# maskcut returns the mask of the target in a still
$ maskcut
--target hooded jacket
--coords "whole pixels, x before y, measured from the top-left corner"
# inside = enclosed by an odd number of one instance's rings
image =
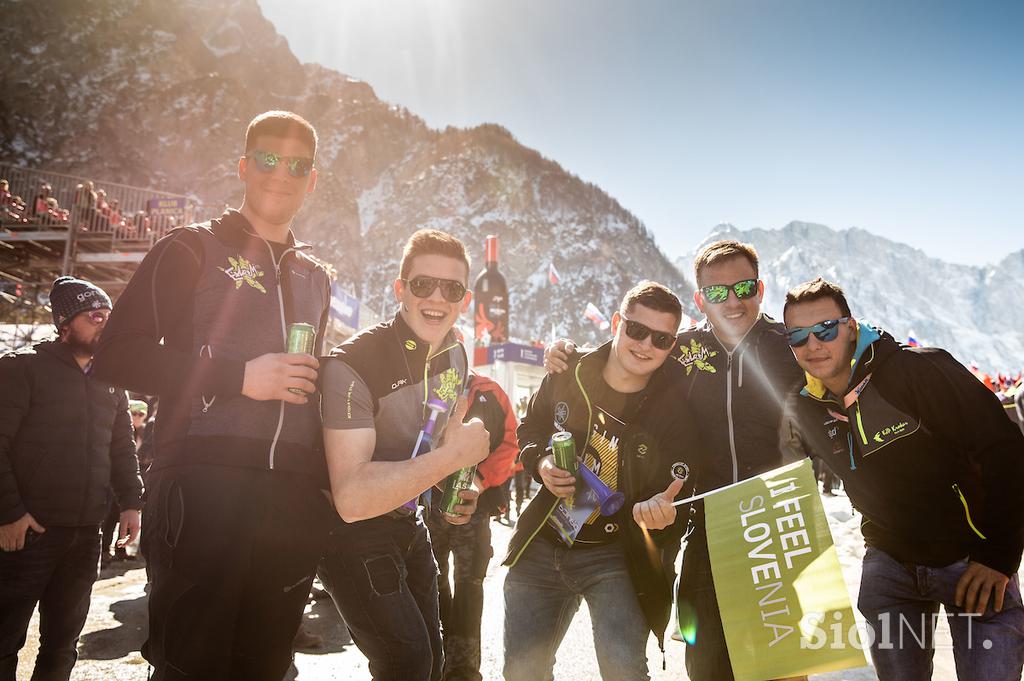
[[[888,334],[862,323],[858,328],[852,375],[844,396],[832,395],[821,382],[808,375],[805,387],[793,398],[801,434],[812,453],[822,458],[842,478],[851,501],[864,517],[862,529],[866,542],[903,562],[941,567],[967,557],[1010,576],[1017,571],[1024,546],[1024,437],[1003,414],[997,398],[944,349],[902,347]]]
[[[316,395],[304,405],[251,399],[241,394],[246,362],[267,353],[284,353],[290,323],[308,323],[318,330],[313,354],[319,355],[330,297],[328,273],[306,253],[312,248],[289,237],[288,244],[271,244],[260,237],[241,213],[230,209],[220,219],[175,230],[152,248],[115,305],[94,360],[94,374],[111,383],[160,398],[160,412],[156,427],[153,472],[177,464],[194,463],[281,470],[313,476],[325,489],[328,484]]]
[[[49,340],[0,358],[0,465],[0,525],[14,522],[28,512],[42,525],[75,527],[99,524],[106,516],[111,487],[122,510],[140,509],[142,490],[126,394],[82,370],[66,344]]]
[[[670,614],[673,576],[672,567],[663,565],[661,548],[680,539],[687,515],[680,511],[673,526],[651,533],[653,544],[647,541],[641,529],[632,519],[631,506],[665,490],[676,476],[690,475],[681,497],[689,495],[703,467],[697,459],[704,451],[697,438],[697,430],[680,389],[682,366],[667,359],[652,377],[633,410],[618,452],[618,488],[625,496],[623,527],[617,535],[618,540],[625,542],[625,554],[635,592],[650,627],[661,645]],[[524,467],[542,485],[518,521],[503,564],[512,567],[545,525],[559,500],[543,484],[538,471],[538,461],[550,452],[550,439],[555,432],[566,430],[572,433],[576,443],[586,442],[596,423],[588,391],[598,381],[612,348],[609,342],[588,353],[572,355],[567,372],[546,375],[539,389],[531,399],[527,414],[518,430],[520,457]]]

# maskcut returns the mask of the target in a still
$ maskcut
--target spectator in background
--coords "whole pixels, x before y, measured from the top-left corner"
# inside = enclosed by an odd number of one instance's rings
[[[55,324],[59,332],[59,340],[41,342],[25,350],[0,358],[0,505],[0,679],[15,679],[19,651],[25,643],[29,623],[38,602],[40,613],[40,644],[33,679],[68,679],[77,659],[76,645],[86,618],[100,551],[99,531],[111,487],[123,511],[120,517],[122,544],[135,539],[139,535],[142,486],[131,433],[127,395],[89,374],[92,357],[112,306],[108,295],[94,284],[67,276],[56,279],[49,295]]]
[[[115,198],[110,200],[110,208],[108,218],[111,229],[116,233],[119,231],[122,225],[122,217],[120,211],[119,200]]]
[[[33,203],[31,217],[41,217],[46,215],[48,207],[46,202],[51,196],[52,188],[48,183],[40,183],[39,193],[37,194]]]
[[[75,207],[79,222],[79,229],[88,230],[94,228],[95,210],[97,200],[97,196],[94,190],[94,185],[92,181],[87,181],[82,185],[81,192],[76,194],[76,203]]]
[[[465,525],[452,525],[443,518],[439,503],[433,504],[427,520],[433,552],[438,564],[439,611],[443,630],[444,668],[443,681],[480,681],[481,646],[480,635],[484,593],[483,582],[493,550],[491,545],[490,514],[508,501],[503,491],[511,475],[518,448],[516,433],[517,422],[507,396],[498,384],[488,377],[472,373],[469,380],[467,419],[476,417],[482,421],[489,435],[489,455],[477,468],[474,486],[481,491],[477,510]],[[453,561],[454,594],[449,582],[449,553]]]
[[[12,196],[9,190],[9,182],[5,179],[0,179],[0,206],[6,206],[10,204],[12,199]]]

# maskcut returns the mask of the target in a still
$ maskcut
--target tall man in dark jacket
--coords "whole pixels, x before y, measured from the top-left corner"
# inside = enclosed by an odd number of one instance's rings
[[[915,681],[931,679],[934,629],[940,605],[947,611],[958,678],[991,681],[1019,681],[1024,660],[1024,614],[1017,574],[1024,545],[1024,437],[1004,415],[999,400],[947,352],[939,349],[901,347],[890,335],[855,320],[841,288],[820,278],[792,289],[787,296],[785,314],[788,341],[807,376],[806,386],[796,397],[799,431],[811,447],[840,476],[855,507],[865,516],[862,528],[866,544],[858,605],[874,635],[869,636],[875,668],[881,681]]]
[[[306,323],[318,330],[313,352],[318,355],[329,302],[329,282],[325,269],[306,254],[310,247],[295,240],[290,226],[306,195],[314,190],[316,134],[309,122],[290,112],[267,112],[250,122],[237,172],[246,189],[242,206],[206,223],[174,230],[149,252],[115,307],[97,354],[95,372],[113,383],[161,398],[143,549],[152,575],[148,639],[142,651],[155,668],[154,679],[235,679],[280,681],[290,664],[292,643],[325,539],[331,507],[321,489],[328,488],[315,390],[318,363],[313,355],[285,352],[289,323]]]
[[[510,567],[505,583],[505,681],[530,681],[550,678],[558,647],[581,600],[586,598],[594,626],[594,642],[602,678],[606,681],[648,679],[646,643],[652,631],[661,646],[671,607],[671,575],[662,556],[663,547],[681,537],[672,500],[681,489],[702,448],[696,442],[696,429],[680,391],[682,366],[668,360],[682,313],[677,296],[660,284],[643,281],[627,293],[612,320],[613,340],[586,354],[572,357],[570,371],[545,377],[518,432],[523,465],[543,486],[517,522],[504,563]],[[566,506],[562,500],[579,495],[573,474],[556,466],[548,447],[554,433],[566,431],[573,435],[580,466],[588,466],[608,487],[625,495],[625,505],[611,517],[592,512],[571,539],[564,523],[557,520]]]
[[[77,642],[88,613],[91,589],[97,575],[101,541],[98,528],[106,515],[111,487],[121,510],[119,546],[134,540],[140,531],[141,487],[126,393],[89,375],[90,362],[112,305],[106,293],[89,282],[63,276],[55,281],[49,298],[60,340],[41,342],[28,349],[0,358],[0,565],[0,681],[14,681],[18,659],[35,605],[39,603],[41,643],[32,679],[67,680],[77,659]]]

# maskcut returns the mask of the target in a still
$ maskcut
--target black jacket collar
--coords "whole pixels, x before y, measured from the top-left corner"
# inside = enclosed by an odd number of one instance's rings
[[[240,247],[253,240],[266,241],[255,230],[246,218],[238,211],[234,209],[227,209],[221,217],[211,220],[211,229],[219,238],[232,245]],[[290,248],[300,251],[306,251],[312,249],[312,245],[295,239],[294,233],[289,228],[286,245]]]

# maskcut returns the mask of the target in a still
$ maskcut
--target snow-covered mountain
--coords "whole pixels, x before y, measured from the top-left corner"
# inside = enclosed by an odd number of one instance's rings
[[[740,229],[728,224],[718,225],[694,251],[676,259],[678,268],[692,279],[692,261],[705,244],[728,237],[753,244],[759,253],[761,275],[766,285],[764,309],[779,320],[787,289],[820,275],[841,285],[846,292],[854,315],[882,326],[904,343],[910,335],[927,345],[945,348],[966,364],[975,361],[986,371],[1020,369],[1024,364],[1024,250],[1011,253],[996,265],[977,267],[949,263],[927,256],[921,251],[856,228],[837,231],[818,224],[792,222],[781,229]]]
[[[295,223],[300,237],[319,246],[318,254],[335,265],[340,279],[371,307],[388,313],[393,307],[389,292],[403,241],[418,227],[438,227],[459,236],[472,248],[474,276],[482,267],[484,237],[492,232],[501,238],[501,268],[510,284],[511,334],[520,338],[547,337],[554,323],[557,332],[592,342],[605,334],[581,317],[587,301],[609,314],[639,273],[670,285],[688,301],[691,290],[639,220],[599,188],[579,179],[536,151],[524,147],[500,126],[435,130],[407,110],[378,99],[370,85],[316,64],[301,64],[253,0],[103,0],[63,3],[59,12],[39,1],[5,1],[0,36],[8,54],[0,82],[0,161],[193,195],[209,206],[237,205],[241,197],[235,170],[248,120],[262,111],[280,108],[297,111],[312,121],[320,134],[318,186]],[[547,284],[548,263],[553,261],[563,280],[557,287]]]

